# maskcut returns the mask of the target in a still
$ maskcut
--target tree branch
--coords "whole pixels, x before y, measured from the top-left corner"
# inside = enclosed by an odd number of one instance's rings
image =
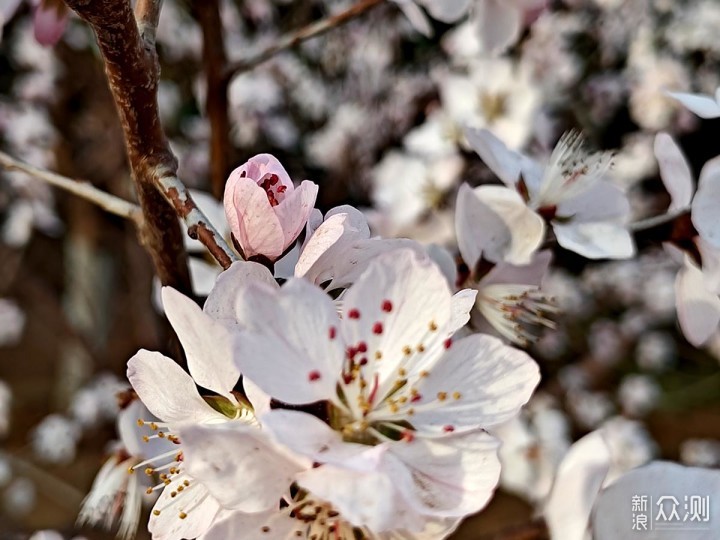
[[[175,171],[178,163],[170,149],[160,123],[157,103],[158,63],[154,51],[147,51],[128,0],[66,0],[67,5],[92,26],[104,61],[107,78],[121,121],[131,170],[144,218],[141,239],[152,258],[156,272],[163,285],[170,285],[188,295],[193,294],[182,234],[174,211],[155,186],[153,172],[160,167]],[[148,25],[145,31],[148,36],[159,7],[159,2],[149,4],[141,1],[141,17]]]
[[[163,174],[160,170],[156,177],[156,184],[165,198],[173,207],[186,224],[189,235],[194,239],[200,240],[223,268],[227,269],[238,258],[225,241],[220,233],[216,230],[203,213],[199,209],[191,197],[187,189],[177,177],[171,174]]]
[[[0,152],[0,167],[10,171],[19,171],[46,182],[51,185],[71,193],[100,207],[110,213],[133,221],[138,227],[142,227],[143,221],[142,211],[139,206],[101,190],[86,181],[74,180],[46,170],[35,167],[19,160],[3,152]]]
[[[274,44],[248,58],[229,64],[225,71],[225,77],[228,81],[238,74],[248,71],[282,51],[293,48],[306,40],[320,35],[332,29],[342,25],[356,18],[384,2],[386,0],[361,0],[346,10],[310,24],[305,27],[280,37]]]
[[[230,164],[229,152],[230,148],[230,124],[228,114],[228,89],[229,79],[224,76],[227,60],[224,42],[219,0],[194,0],[193,5],[193,13],[202,29],[203,39],[203,66],[205,71],[206,89],[205,111],[209,120],[211,130],[210,137],[210,179],[213,193],[217,199],[222,199],[226,178],[229,172]]]
[[[135,9],[135,15],[139,32],[142,39],[145,45],[146,50],[155,55],[156,32],[163,0],[138,0]]]

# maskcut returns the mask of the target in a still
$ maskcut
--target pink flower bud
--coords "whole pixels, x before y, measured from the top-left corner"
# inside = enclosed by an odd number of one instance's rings
[[[33,26],[35,39],[43,46],[53,46],[59,41],[63,34],[67,25],[69,13],[68,9],[62,1],[54,0],[42,0],[36,3],[33,19]]]
[[[246,163],[232,172],[227,182],[224,197],[224,204],[226,216],[235,240],[247,260],[259,255],[273,262],[278,259],[295,240],[303,229],[313,209],[319,187],[314,183],[305,179],[296,189],[286,171],[275,157],[269,154],[261,154],[252,158]]]

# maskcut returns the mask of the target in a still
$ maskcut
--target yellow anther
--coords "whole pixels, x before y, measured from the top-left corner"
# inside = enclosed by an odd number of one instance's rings
[[[409,408],[407,411],[407,415],[410,416],[414,415],[414,411],[415,412],[413,408]]]
[[[153,514],[156,516],[159,516],[161,512],[159,511],[161,510],[153,510]]]
[[[165,438],[165,433],[163,432],[159,432],[158,435],[159,438]]]
[[[183,512],[180,512],[179,514],[179,518],[181,519],[185,519],[187,517],[187,513]]]
[[[153,488],[148,488],[145,493],[149,495],[153,493]]]
[[[135,468],[132,466],[127,469],[129,470],[127,470],[129,474],[133,474],[135,472]]]
[[[411,347],[407,346],[406,346],[404,347],[403,348],[403,353],[407,356],[408,356],[412,354],[412,350]]]
[[[144,472],[145,472],[146,475],[150,476],[154,473],[154,469],[150,468],[152,467],[147,467]]]
[[[427,378],[430,374],[430,372],[426,370],[422,370],[421,372],[420,370],[419,376],[422,378]]]
[[[171,498],[175,498],[177,496],[177,492],[176,491],[172,491],[170,494]]]
[[[380,351],[376,351],[375,354],[375,359],[377,360],[381,360],[382,358],[382,352]]]
[[[137,421],[137,425],[141,427],[142,427],[146,424],[145,423],[142,419],[138,419]]]
[[[154,431],[158,430],[158,428],[157,424],[153,422],[153,423],[150,424],[150,428]]]
[[[390,409],[392,413],[397,413],[399,409],[398,405],[394,403],[390,404]]]
[[[453,393],[453,399],[457,400],[461,399],[462,395],[460,392],[457,391]]]
[[[184,486],[182,485],[181,485],[177,487],[177,491],[180,492],[182,492],[184,490]]]
[[[188,487],[190,484],[190,483],[187,479],[183,481],[184,486]]]
[[[145,443],[148,443],[149,441],[149,437],[147,436],[143,436],[142,438]]]
[[[405,369],[404,368],[400,368],[398,371],[399,376],[401,377],[405,377],[407,373]]]
[[[440,401],[445,401],[447,398],[447,392],[438,392],[437,395],[437,399]]]
[[[435,321],[431,321],[429,324],[429,327],[430,331],[436,331],[438,328],[438,326],[436,322]]]
[[[424,352],[425,350],[425,348],[423,344],[419,344],[417,347],[417,351],[420,353]]]

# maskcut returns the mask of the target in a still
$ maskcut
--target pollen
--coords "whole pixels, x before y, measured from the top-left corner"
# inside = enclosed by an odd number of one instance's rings
[[[138,419],[137,421],[137,425],[140,427],[142,427],[146,424],[145,423],[142,419]]]
[[[376,351],[374,356],[376,360],[381,360],[383,355],[381,351]]]
[[[419,344],[417,347],[417,351],[420,353],[424,352],[425,350],[425,346],[423,344]]]
[[[161,514],[160,510],[153,510],[153,515],[158,516]]]
[[[183,512],[180,512],[178,517],[181,519],[186,519],[187,517],[187,513]]]
[[[412,354],[412,350],[411,347],[407,346],[404,346],[403,349],[403,353],[407,356],[411,355]]]
[[[459,392],[457,391],[452,393],[454,394],[452,395],[453,399],[458,400],[460,400],[462,396],[463,395]]]
[[[359,319],[360,317],[360,313],[358,309],[352,308],[354,309],[349,310],[348,315],[349,318],[352,319]]]
[[[382,306],[381,306],[383,311],[388,313],[392,311],[393,307],[393,303],[389,300],[385,300],[382,302]]]
[[[381,322],[376,322],[373,326],[373,330],[372,328],[373,333],[378,335],[383,333],[383,326]]]
[[[451,425],[447,425],[443,427],[443,431],[447,433],[449,433],[454,432],[455,428]]]
[[[440,401],[445,401],[447,398],[447,392],[438,392],[437,395],[437,399]]]
[[[309,372],[308,377],[309,381],[314,382],[320,379],[321,377],[321,373],[316,370]]]
[[[452,340],[453,339],[449,338],[444,341],[444,348],[446,349],[450,349],[452,345]]]
[[[438,329],[438,326],[436,322],[435,321],[431,321],[429,324],[429,330],[434,332],[435,331]]]

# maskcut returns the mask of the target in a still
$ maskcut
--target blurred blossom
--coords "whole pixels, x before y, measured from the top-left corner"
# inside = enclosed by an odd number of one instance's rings
[[[606,393],[581,390],[567,392],[567,407],[569,412],[580,426],[584,429],[595,429],[614,412],[615,408],[611,400]]]
[[[548,275],[544,283],[545,290],[554,297],[561,311],[571,317],[586,316],[592,313],[594,301],[583,283],[577,278],[563,270],[554,268]]]
[[[689,439],[682,442],[680,446],[680,461],[687,465],[701,467],[720,468],[720,441],[709,439]]]
[[[588,339],[589,352],[593,359],[607,365],[612,365],[616,364],[622,360],[625,347],[623,337],[616,323],[606,319],[601,319],[592,323],[589,330]]]
[[[104,373],[98,375],[87,385],[74,394],[68,411],[70,416],[79,423],[82,428],[87,428],[95,426],[100,422],[113,420],[117,415],[118,411],[116,395],[127,386],[118,379],[114,374]]]
[[[64,416],[57,414],[51,414],[44,418],[31,432],[31,441],[33,452],[40,460],[51,464],[66,465],[75,459],[77,445],[82,433],[79,425]]]
[[[4,489],[10,482],[12,480],[13,474],[12,468],[9,460],[5,455],[0,454],[0,490]]]
[[[534,349],[545,359],[556,360],[558,359],[568,352],[569,347],[568,336],[564,329],[560,326],[555,330],[551,332],[545,332],[534,345]]]
[[[675,338],[669,332],[657,331],[645,332],[642,339],[638,341],[635,353],[635,358],[637,363],[641,368],[649,371],[660,372],[667,370],[674,364],[677,358],[677,346]]]
[[[659,401],[661,394],[661,390],[657,382],[652,378],[646,375],[636,374],[631,374],[623,378],[618,389],[618,399],[624,412],[631,416],[635,417],[644,416],[655,408]]]
[[[6,512],[11,515],[16,514],[20,516],[26,515],[32,511],[35,506],[36,501],[37,491],[35,484],[28,478],[21,477],[14,480],[2,493],[3,499],[3,507]]]
[[[7,347],[15,345],[20,341],[26,322],[26,316],[24,311],[16,302],[4,298],[0,298],[0,347]]]
[[[673,6],[673,22],[667,26],[666,37],[672,49],[679,53],[685,53],[699,51],[712,53],[716,57],[720,55],[720,46],[717,39],[717,30],[720,25],[720,6],[717,2],[705,0],[687,2],[684,6]]]
[[[656,457],[659,452],[656,444],[642,423],[617,416],[605,421],[600,430],[606,443],[610,449],[611,461],[611,466],[604,485],[612,483],[617,477],[633,468],[646,464]]]
[[[611,171],[613,178],[616,179],[619,185],[629,188],[633,186],[638,182],[657,173],[657,163],[653,151],[653,138],[649,135],[642,133],[634,133],[624,137],[622,147],[615,157],[614,161],[614,165]]]
[[[348,152],[356,140],[361,137],[364,130],[363,120],[368,112],[356,103],[346,103],[339,106],[324,126],[309,137],[306,143],[306,152],[312,163],[319,165],[331,170],[343,170],[347,165]]]

